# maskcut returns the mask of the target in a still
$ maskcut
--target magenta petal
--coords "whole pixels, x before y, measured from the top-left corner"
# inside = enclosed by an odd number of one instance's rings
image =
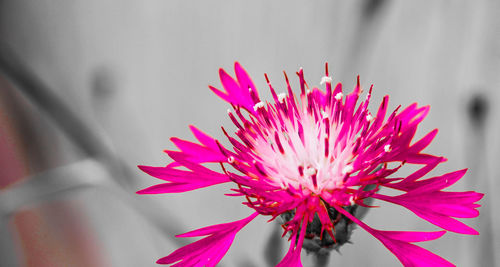
[[[421,151],[429,145],[438,133],[438,129],[434,129],[434,130],[430,132],[425,136],[413,145],[412,145],[410,149],[415,152],[417,152],[417,153]]]
[[[200,143],[213,150],[217,150],[218,148],[217,144],[214,138],[200,130],[196,127],[192,125],[189,126],[189,127],[193,134]]]
[[[141,170],[148,174],[152,176],[166,181],[175,182],[208,181],[214,182],[218,181],[222,182],[229,181],[228,177],[226,175],[215,172],[207,168],[202,167],[195,171],[187,170],[179,170],[169,166],[165,167],[142,166],[138,166]]]
[[[300,257],[301,251],[301,249],[297,249],[293,248],[295,246],[294,242],[291,242],[291,245],[289,250],[283,259],[275,266],[278,267],[303,267]]]
[[[384,233],[380,231],[378,231],[371,233],[379,240],[399,259],[404,266],[427,266],[431,267],[442,266],[456,266],[441,257],[413,244],[406,242],[393,239],[384,235]]]
[[[412,182],[413,182],[418,179],[421,178],[432,170],[445,159],[441,158],[436,158],[435,160],[427,164],[423,167],[397,183],[392,183],[386,184],[383,186],[389,187],[400,190],[408,191],[412,189],[413,189]]]
[[[220,79],[222,83],[224,88],[228,94],[233,100],[233,104],[244,106],[248,110],[253,109],[253,102],[248,92],[248,87],[241,86],[229,75],[222,69],[219,70]]]
[[[247,73],[243,68],[239,62],[235,62],[234,67],[237,79],[243,92],[245,92],[249,97],[248,89],[252,89],[258,98],[258,92],[255,86],[250,77]]]
[[[140,194],[153,194],[174,193],[178,193],[190,191],[202,188],[211,186],[216,184],[212,183],[194,182],[196,183],[167,183],[155,185],[138,191],[135,193]]]
[[[226,231],[232,229],[238,229],[238,230],[242,228],[251,221],[259,214],[255,213],[250,216],[241,220],[233,222],[209,226],[188,232],[181,234],[177,235],[177,237],[194,237],[210,235],[221,231]]]
[[[192,231],[178,236],[183,237],[208,236],[202,239],[178,249],[167,256],[158,260],[157,263],[162,264],[175,264],[172,266],[204,266],[211,267],[216,266],[225,254],[231,245],[237,233],[259,214],[255,213],[246,218],[238,221],[211,226]]]
[[[303,267],[301,260],[301,252],[306,230],[306,227],[303,227],[309,222],[308,217],[306,213],[302,219],[301,229],[299,234],[298,229],[292,235],[289,249],[287,253],[280,263],[275,267]],[[296,217],[300,213],[300,209],[297,209]]]
[[[137,192],[139,194],[149,194],[172,193],[176,193],[189,191],[222,183],[228,182],[231,180],[225,174],[221,174],[199,165],[188,163],[183,164],[191,170],[180,170],[169,166],[165,167],[137,166],[143,171],[154,177],[170,182],[171,183],[165,183],[152,186]]]
[[[212,86],[209,86],[210,91],[211,90],[218,96],[222,99],[229,103],[231,103],[233,102],[232,98],[225,93],[216,88]]]
[[[376,194],[372,197],[382,200],[394,203],[405,207],[413,212],[418,216],[443,229],[463,234],[475,235],[479,234],[476,230],[450,217],[473,217],[478,215],[479,213],[474,211],[474,206],[472,206],[477,199],[483,196],[479,194],[473,198],[465,198],[461,201],[460,198],[455,198],[454,201],[449,201],[449,193],[459,194],[460,195],[465,193],[435,191],[425,192],[419,191],[418,195],[411,192],[397,196],[388,196]]]
[[[437,239],[438,239],[443,236],[446,232],[446,231],[427,232],[393,231],[383,231],[377,230],[387,237],[391,239],[408,242],[415,243],[413,242],[418,242],[431,241]]]
[[[208,147],[204,146],[191,142],[177,138],[171,138],[171,141],[181,150],[184,155],[184,159],[189,159],[190,161],[199,163],[210,162],[217,162],[226,161],[227,159],[220,151],[218,148]],[[170,151],[165,151],[168,153]]]
[[[446,188],[452,185],[465,175],[467,169],[457,171],[440,176],[416,181],[419,177],[420,178],[427,173],[439,163],[440,159],[437,159],[436,162],[427,165],[418,171],[404,179],[396,183],[392,183],[386,184],[384,186],[409,192],[410,190],[414,194],[419,194],[420,192],[431,191],[433,190],[436,191]]]
[[[430,232],[415,232],[393,231],[383,231],[374,229],[365,224],[361,221],[342,208],[334,205],[335,208],[341,213],[346,216],[375,237],[397,257],[401,262],[405,266],[454,266],[454,265],[441,257],[411,243],[434,240],[439,238],[446,233],[446,231]]]

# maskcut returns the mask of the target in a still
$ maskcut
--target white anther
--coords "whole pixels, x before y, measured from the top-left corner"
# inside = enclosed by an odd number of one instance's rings
[[[384,147],[384,151],[386,152],[390,152],[392,150],[391,145],[387,144],[389,145],[385,145]]]
[[[348,165],[344,167],[342,171],[343,176],[344,175],[349,173],[353,171],[353,167],[350,165]]]
[[[279,94],[278,95],[278,99],[280,103],[283,103],[286,97],[286,93],[281,93]]]
[[[335,96],[335,99],[338,101],[342,99],[343,95],[340,91],[339,94],[338,92]]]
[[[309,89],[307,89],[306,92],[307,95],[311,94],[313,92]]]
[[[316,169],[312,167],[308,167],[308,168],[304,170],[304,172],[307,176],[311,176],[316,174],[317,172],[317,170]]]
[[[231,111],[228,107],[227,112],[229,114],[231,114]]]
[[[349,199],[349,202],[352,207],[355,203],[354,196],[351,195]]]
[[[322,77],[320,84],[322,85],[326,83],[331,83],[332,81],[332,77],[327,76],[323,76],[325,77]]]
[[[325,111],[321,110],[321,114],[324,119],[329,117],[329,116]]]
[[[366,116],[366,120],[369,122],[373,120],[373,115],[372,117],[371,113],[368,113]]]
[[[230,164],[234,163],[235,160],[233,156],[229,156],[231,157],[227,157],[229,158],[227,159]]]
[[[264,103],[263,102],[260,102],[256,103],[253,107],[254,111],[257,111],[259,108],[263,108],[264,107]]]

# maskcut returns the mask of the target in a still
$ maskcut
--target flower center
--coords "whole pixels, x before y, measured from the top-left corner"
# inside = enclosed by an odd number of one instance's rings
[[[342,186],[345,178],[355,170],[351,164],[356,137],[352,136],[344,137],[339,140],[343,128],[341,124],[334,123],[329,120],[329,115],[334,111],[320,109],[321,118],[306,110],[302,109],[302,114],[291,121],[279,117],[279,111],[267,110],[267,115],[272,123],[280,123],[279,127],[266,128],[263,135],[254,139],[254,153],[259,156],[255,160],[260,163],[268,177],[283,189],[290,187],[297,189],[306,189],[319,195],[323,190],[331,190]]]

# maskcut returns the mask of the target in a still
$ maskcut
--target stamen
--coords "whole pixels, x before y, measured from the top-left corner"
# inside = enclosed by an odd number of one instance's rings
[[[353,167],[351,165],[347,165],[343,168],[342,173],[343,175],[347,174],[353,171]]]
[[[308,176],[312,176],[316,174],[317,172],[317,170],[316,169],[312,167],[307,167],[309,168],[305,169],[305,174]]]
[[[255,110],[253,111],[257,111],[259,108],[263,108],[264,107],[264,103],[263,102],[259,102],[255,104],[253,108]]]
[[[323,77],[322,78],[320,84],[321,85],[322,85],[326,83],[331,83],[332,81],[332,77],[325,76]]]
[[[349,202],[351,206],[355,205],[355,202],[354,197],[352,194],[349,199]]]
[[[386,152],[390,152],[392,150],[391,145],[387,144],[389,145],[385,145],[384,147],[384,151]]]
[[[317,179],[316,174],[312,175],[311,176],[311,177],[313,184],[314,187],[317,188]]]
[[[329,117],[328,113],[327,113],[323,110],[321,110],[321,114],[324,119]]]
[[[343,95],[343,94],[344,93],[340,92],[335,95],[335,99],[338,101],[342,99]]]
[[[280,103],[283,103],[286,97],[286,93],[281,93],[279,94],[278,95],[278,99]]]
[[[303,176],[304,172],[302,171],[304,171],[303,166],[299,166],[298,169],[298,173],[299,171],[300,176]]]
[[[373,120],[373,115],[372,117],[371,113],[368,113],[366,116],[366,120],[369,122]]]
[[[284,150],[279,138],[279,136],[277,132],[275,132],[275,140],[279,150],[281,154],[284,154]]]
[[[232,162],[233,164],[235,160],[233,156],[229,156],[231,157],[228,157],[227,161],[228,159],[228,163],[232,164]]]
[[[329,138],[327,137],[325,137],[324,142],[324,156],[327,157],[328,157],[329,153]]]
[[[332,77],[325,76],[324,75],[322,79],[321,77],[321,82],[318,84],[324,85],[322,84],[328,83],[332,83]]]

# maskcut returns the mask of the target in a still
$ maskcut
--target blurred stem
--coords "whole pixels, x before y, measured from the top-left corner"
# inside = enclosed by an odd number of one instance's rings
[[[19,86],[15,87],[26,96],[61,127],[64,132],[87,154],[90,156],[108,155],[108,152],[105,145],[83,120],[78,116],[49,88],[21,61],[13,51],[4,44],[0,44],[0,69],[6,76],[10,80]]]
[[[105,161],[106,165],[111,171],[120,173],[126,170],[121,162],[117,160],[108,145],[104,143],[97,133],[85,122],[85,120],[72,111],[66,103],[61,99],[47,86],[33,72],[7,45],[0,43],[0,69],[11,82],[17,85],[17,89],[21,92],[60,127],[73,143],[86,154],[91,157],[95,157]],[[120,175],[121,179],[115,179],[121,186],[130,186],[131,182],[130,175]]]
[[[68,105],[54,93],[55,92],[43,83],[6,44],[0,42],[0,69],[11,82],[17,85],[17,89],[21,92],[52,120],[80,149],[90,157],[98,160],[107,171],[109,177],[120,186],[108,185],[107,189],[114,193],[125,201],[129,201],[129,204],[150,221],[154,226],[179,245],[184,245],[185,241],[175,238],[171,238],[173,235],[183,231],[181,223],[176,221],[164,207],[159,207],[155,202],[145,199],[137,200],[130,195],[130,191],[136,191],[132,184],[133,176],[129,167],[113,153],[111,149],[83,118],[74,113]],[[51,185],[47,179],[39,179],[39,180],[27,182],[3,191],[0,195],[0,199],[8,199],[6,195],[13,195],[9,191],[22,193],[29,192],[37,192],[34,197],[24,194],[28,199],[19,199],[20,195],[10,206],[18,208],[20,204],[31,203],[36,200],[42,200],[46,198],[50,198],[72,189],[86,187],[88,181],[77,181],[65,182],[62,186],[53,188],[45,185]],[[6,211],[6,215],[13,211],[7,207],[0,205],[0,211]],[[55,181],[59,183],[59,178],[55,177]],[[45,190],[37,191],[45,188]]]
[[[316,266],[319,267],[324,267],[328,265],[329,261],[330,253],[325,253],[327,254],[317,254],[316,259]]]

